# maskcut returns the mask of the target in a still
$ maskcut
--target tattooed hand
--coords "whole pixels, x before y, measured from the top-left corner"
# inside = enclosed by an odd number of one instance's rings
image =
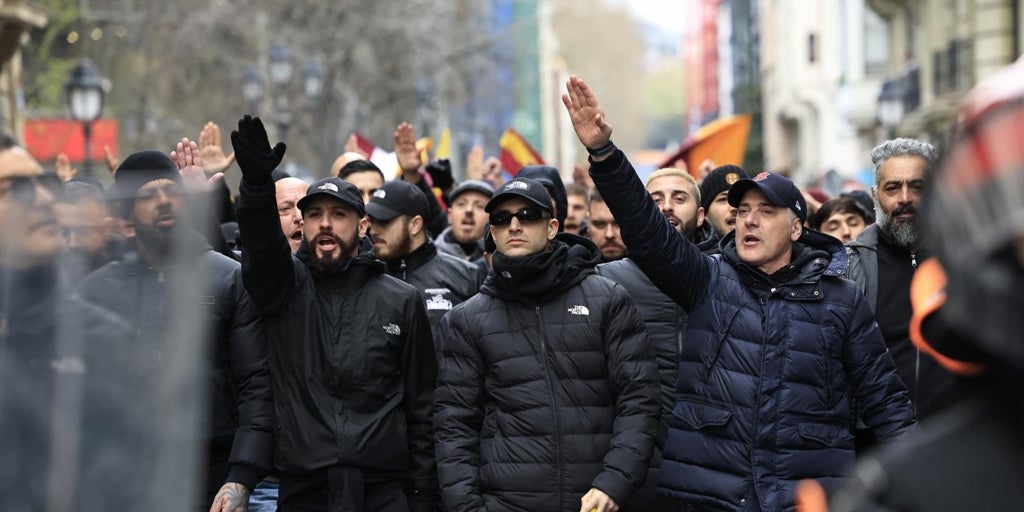
[[[223,485],[215,497],[209,512],[246,512],[248,504],[249,498],[251,492],[241,484],[229,482]]]

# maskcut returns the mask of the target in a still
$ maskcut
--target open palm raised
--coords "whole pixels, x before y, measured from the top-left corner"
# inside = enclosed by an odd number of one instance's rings
[[[573,74],[566,83],[567,93],[562,95],[562,100],[568,111],[575,131],[581,143],[588,148],[595,149],[604,146],[610,141],[612,126],[606,122],[604,111],[600,106],[595,95],[586,83]]]

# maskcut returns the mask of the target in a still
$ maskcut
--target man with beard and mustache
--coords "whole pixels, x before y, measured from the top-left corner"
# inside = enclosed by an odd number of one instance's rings
[[[448,254],[439,253],[426,231],[426,219],[430,211],[428,201],[420,188],[406,181],[390,181],[374,193],[366,207],[367,216],[370,222],[369,235],[373,244],[376,257],[385,262],[389,274],[413,285],[422,296],[435,341],[440,318],[456,305],[461,303],[477,293],[485,275],[481,267]]]
[[[605,203],[599,192],[595,189],[590,191],[588,198],[588,236],[599,249],[601,256],[601,261],[605,263],[615,261],[625,257],[627,252],[627,248],[622,241],[619,225]]]
[[[448,213],[449,226],[445,228],[435,241],[438,250],[467,261],[473,262],[482,257],[484,250],[483,241],[487,225],[487,215],[483,209],[494,193],[493,187],[486,182],[477,180],[468,180],[461,183],[450,193]]]
[[[441,322],[442,357],[435,408],[439,476],[446,510],[453,512],[487,510],[492,512],[571,510],[611,512],[625,506],[644,480],[658,422],[657,375],[650,344],[634,305],[623,288],[593,273],[601,254],[590,240],[558,231],[551,198],[541,181],[518,177],[504,184],[486,206],[495,247],[494,268],[477,295],[456,307]]]
[[[386,274],[383,263],[376,259],[368,244],[359,244],[367,223],[361,194],[356,185],[334,177],[318,180],[297,204],[303,215],[303,242],[294,256],[278,224],[274,184],[270,176],[285,154],[284,143],[271,147],[261,120],[246,115],[230,135],[242,176],[238,204],[238,222],[244,242],[242,255],[243,283],[261,310],[269,348],[277,427],[274,467],[280,481],[279,510],[432,511],[437,488],[430,414],[438,365],[422,299],[413,287]]]
[[[669,420],[675,403],[675,386],[682,340],[686,328],[687,314],[681,307],[659,290],[629,257],[597,266],[598,274],[622,285],[629,293],[637,307],[649,333],[658,366],[662,408],[662,417],[646,484],[633,499],[630,506],[634,510],[666,510],[672,508],[672,502],[654,493],[662,451],[667,436]],[[654,171],[647,180],[646,189],[667,219],[683,237],[695,244],[707,255],[717,251],[718,238],[704,214],[699,189],[694,179],[686,172],[672,167]]]
[[[910,299],[910,284],[919,263],[928,257],[929,252],[920,239],[918,210],[925,185],[936,164],[937,155],[933,145],[907,138],[896,138],[875,147],[871,153],[875,169],[875,184],[872,188],[877,220],[847,246],[848,259],[847,276],[860,287],[873,311],[901,378],[908,387],[919,418],[926,419],[954,402],[959,396],[952,376],[931,357],[914,347],[909,337],[909,324],[912,313]],[[873,443],[869,437],[861,436],[860,440],[867,446]]]
[[[130,155],[117,167],[109,194],[117,211],[134,233],[134,254],[127,255],[120,261],[109,263],[85,278],[78,288],[82,297],[121,315],[134,329],[137,345],[152,355],[151,365],[162,366],[171,324],[172,285],[181,272],[200,272],[206,287],[196,300],[205,305],[208,323],[202,330],[209,337],[204,341],[209,365],[210,414],[205,433],[207,453],[202,472],[203,502],[207,508],[216,500],[227,500],[224,510],[233,510],[232,506],[247,501],[249,494],[268,471],[273,447],[272,404],[264,338],[256,326],[259,313],[242,286],[239,262],[214,251],[203,236],[184,225],[185,192],[178,166],[164,152],[142,151]]]

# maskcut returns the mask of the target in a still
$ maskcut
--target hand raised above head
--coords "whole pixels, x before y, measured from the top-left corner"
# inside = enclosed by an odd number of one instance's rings
[[[206,123],[200,133],[198,147],[204,163],[204,167],[208,175],[223,172],[234,162],[235,157],[234,153],[226,156],[223,150],[221,132],[219,125],[211,121]]]
[[[573,74],[566,83],[567,93],[562,95],[562,100],[568,111],[575,131],[581,143],[587,148],[594,149],[604,147],[610,140],[613,127],[606,122],[604,112],[593,92],[585,82]]]
[[[238,163],[245,181],[251,184],[263,184],[271,181],[271,172],[278,167],[286,151],[286,143],[280,142],[271,148],[265,127],[259,118],[246,115],[238,121],[238,129],[231,132],[231,139],[235,154],[235,158]]]
[[[421,156],[419,151],[416,146],[415,131],[411,124],[404,122],[398,125],[394,135],[394,149],[400,167],[405,174],[416,174],[422,165]]]

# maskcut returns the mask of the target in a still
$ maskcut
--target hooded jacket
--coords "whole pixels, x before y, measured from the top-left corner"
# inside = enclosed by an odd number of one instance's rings
[[[422,297],[436,347],[441,318],[456,305],[460,304],[477,293],[485,277],[485,273],[478,265],[438,251],[429,238],[424,244],[397,262],[386,263],[388,274],[400,279],[415,287]]]
[[[792,262],[771,277],[740,261],[735,252],[735,232],[726,235],[720,245],[723,254],[707,256],[677,234],[648,195],[622,151],[615,151],[606,160],[592,163],[591,175],[620,225],[631,258],[658,287],[690,314],[680,357],[676,397],[660,471],[659,491],[696,507],[729,510],[793,510],[795,484],[804,477],[817,479],[830,489],[840,482],[854,459],[851,399],[857,399],[862,417],[880,439],[894,439],[915,425],[913,409],[864,298],[852,283],[841,278],[845,254],[839,241],[808,229],[795,244]]]
[[[394,475],[412,490],[436,490],[430,409],[436,377],[436,360],[428,323],[419,294],[411,286],[384,273],[384,264],[375,258],[367,243],[360,244],[358,253],[334,273],[324,274],[313,269],[310,251],[304,241],[294,257],[279,226],[273,182],[255,186],[243,180],[238,205],[238,221],[244,240],[242,271],[244,284],[263,314],[270,355],[271,378],[278,426],[274,468],[294,475],[325,471],[330,467],[356,468],[375,475]]]
[[[567,196],[564,185],[559,172],[556,168],[543,165],[529,165],[520,169],[516,176],[518,177],[534,179],[542,183],[554,199],[556,208],[556,218],[559,222],[558,232],[563,232],[568,209]]]
[[[207,490],[210,500],[225,481],[241,483],[251,490],[269,472],[273,443],[273,407],[265,341],[262,333],[257,327],[258,311],[242,286],[239,263],[214,251],[197,232],[184,233],[179,267],[201,272],[203,284],[207,286],[196,299],[208,316],[209,324],[204,326],[208,338],[204,340],[209,374],[210,409],[209,424],[199,430],[207,436],[207,463],[211,465]],[[170,293],[167,283],[173,281],[174,268],[162,273],[153,269],[136,253],[130,253],[121,261],[109,263],[84,279],[78,289],[83,298],[117,313],[131,325],[138,345],[152,348],[150,365],[162,360],[162,344],[170,327]],[[226,471],[218,469],[226,464]]]
[[[477,295],[455,308],[441,321],[442,356],[435,410],[439,480],[444,503],[448,511],[577,511],[582,495],[595,486],[623,506],[644,481],[658,423],[657,372],[644,327],[624,289],[593,273],[600,254],[591,242],[574,235],[559,234],[548,252],[522,258],[495,256],[494,269]]]

